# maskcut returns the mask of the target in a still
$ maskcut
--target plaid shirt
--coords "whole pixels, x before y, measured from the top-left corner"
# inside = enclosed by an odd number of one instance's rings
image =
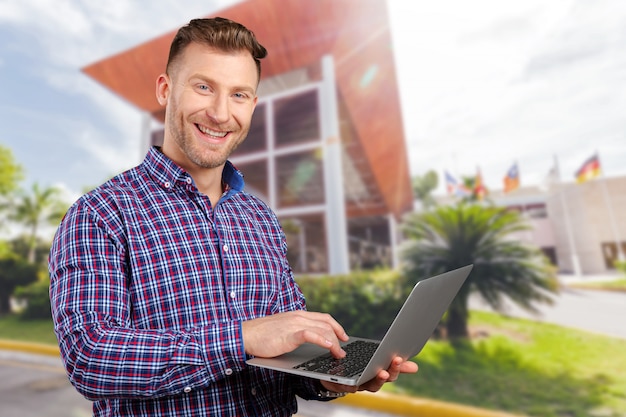
[[[311,380],[246,366],[241,330],[242,321],[277,313],[305,308],[305,302],[286,259],[286,242],[277,218],[262,201],[242,191],[244,184],[241,173],[227,162],[223,175],[227,190],[213,209],[207,196],[199,193],[190,175],[153,147],[141,165],[120,175],[79,199],[68,211],[55,236],[49,260],[51,279],[50,293],[55,330],[69,378],[80,393],[94,402],[94,416],[287,416],[297,412],[295,395],[314,400],[319,384]]]

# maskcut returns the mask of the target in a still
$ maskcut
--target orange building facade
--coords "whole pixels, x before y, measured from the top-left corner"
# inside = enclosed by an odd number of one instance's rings
[[[278,215],[288,238],[290,263],[296,273],[346,273],[351,270],[396,265],[397,225],[403,214],[413,209],[413,201],[389,22],[385,0],[317,0],[314,7],[300,0],[249,0],[207,16],[222,16],[240,22],[252,30],[270,54],[263,61],[258,103],[248,138],[232,156],[231,161],[244,173],[247,190],[265,200]],[[83,68],[85,73],[146,113],[155,121],[163,122],[164,110],[155,99],[155,80],[165,67],[170,43],[176,32],[172,31],[138,46]],[[162,137],[162,129],[155,129],[151,136],[153,145],[158,145]]]

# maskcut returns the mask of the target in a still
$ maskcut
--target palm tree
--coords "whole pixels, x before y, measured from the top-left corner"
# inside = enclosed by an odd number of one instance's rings
[[[523,243],[515,238],[515,233],[525,230],[529,227],[519,213],[502,208],[481,205],[469,202],[462,202],[454,206],[441,206],[430,212],[409,215],[403,225],[404,233],[408,240],[403,256],[406,276],[413,283],[430,276],[470,264],[475,264],[472,272],[448,310],[445,324],[448,337],[453,338],[467,337],[468,301],[470,292],[477,291],[489,305],[497,311],[501,311],[506,297],[527,310],[535,311],[534,302],[551,302],[550,292],[557,292],[554,269],[539,249]]]
[[[37,183],[33,183],[31,195],[23,194],[16,204],[12,219],[24,225],[28,230],[27,236],[28,246],[28,253],[27,260],[31,263],[35,263],[35,254],[37,249],[38,239],[38,234],[42,225],[50,225],[59,223],[66,210],[66,206],[60,198],[60,190],[55,187],[46,187],[41,189]]]

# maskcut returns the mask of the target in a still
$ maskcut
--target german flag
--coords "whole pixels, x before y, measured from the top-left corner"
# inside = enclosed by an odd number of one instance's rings
[[[575,176],[577,183],[582,183],[588,181],[597,177],[601,174],[600,162],[597,154],[594,154],[592,157],[588,158],[576,172]]]

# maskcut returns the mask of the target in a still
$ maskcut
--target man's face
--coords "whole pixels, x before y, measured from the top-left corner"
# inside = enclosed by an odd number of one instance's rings
[[[226,53],[201,44],[191,43],[171,68],[169,75],[161,75],[157,81],[157,97],[161,105],[166,105],[166,116],[163,152],[174,161],[189,172],[204,168],[217,168],[223,166],[229,156],[245,138],[250,128],[251,118],[257,101],[256,90],[258,82],[256,65],[251,55],[245,51]]]

